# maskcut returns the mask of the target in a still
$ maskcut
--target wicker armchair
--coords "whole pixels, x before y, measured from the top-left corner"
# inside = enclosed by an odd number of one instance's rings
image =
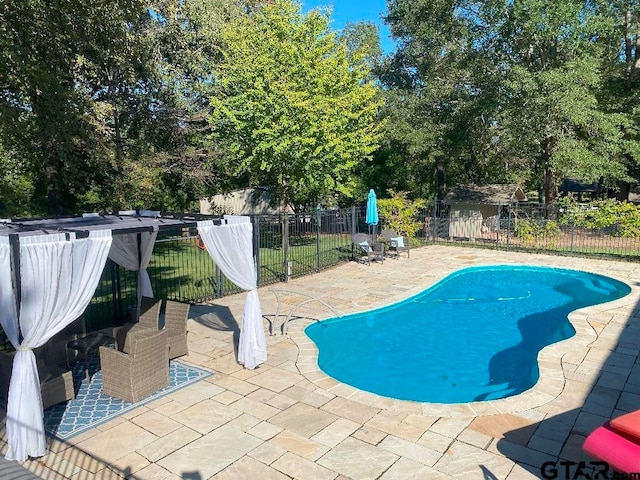
[[[44,409],[54,405],[74,399],[75,395],[72,372],[61,368],[45,366],[43,359],[44,352],[42,348],[34,350],[37,363],[41,389],[41,395]],[[14,351],[8,352],[0,351],[0,403],[6,404],[8,400],[8,396],[9,384],[12,372],[15,353]]]
[[[132,333],[139,332],[146,329],[159,330],[159,318],[162,299],[147,297],[142,297],[138,318],[138,322],[126,323],[117,330],[116,337],[116,341],[118,349],[126,353],[130,352],[131,344],[130,336]]]
[[[387,250],[389,255],[395,255],[396,260],[399,256],[401,252],[406,252],[408,257],[409,259],[410,253],[409,238],[401,236],[394,230],[390,229],[386,229],[381,232],[381,235],[384,239],[387,245]]]
[[[170,384],[167,334],[167,330],[157,330],[147,329],[129,334],[129,338],[131,349],[129,354],[104,346],[99,347],[100,360],[102,373],[102,389],[104,394],[134,403],[147,397]]]
[[[360,259],[361,261],[370,265],[370,261],[379,261],[384,262],[384,245],[380,243],[373,243],[369,235],[361,233],[353,235],[353,241],[355,248],[359,250],[360,254]]]
[[[190,305],[178,302],[167,300],[166,302],[164,320],[164,329],[168,331],[169,358],[171,359],[188,354],[187,333],[187,322]]]

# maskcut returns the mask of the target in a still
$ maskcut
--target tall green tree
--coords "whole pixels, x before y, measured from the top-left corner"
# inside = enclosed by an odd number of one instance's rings
[[[539,190],[546,201],[554,200],[557,183],[566,175],[590,181],[604,177],[610,185],[629,176],[629,158],[621,153],[626,149],[623,132],[630,124],[628,118],[603,103],[602,89],[606,82],[603,60],[611,44],[612,21],[599,2],[533,0],[425,1],[392,0],[389,5],[389,20],[392,32],[400,39],[400,49],[381,73],[381,79],[410,108],[393,110],[408,120],[392,125],[408,125],[413,134],[391,131],[386,138],[406,145],[408,152],[424,136],[421,132],[435,132],[420,158],[440,156],[446,168],[450,184],[468,181],[482,183],[518,180]],[[427,118],[423,124],[410,119]]]
[[[363,60],[368,51],[348,48],[328,27],[327,13],[312,11],[304,15],[298,2],[289,0],[276,0],[258,8],[249,15],[230,22],[223,29],[222,61],[213,68],[210,99],[212,109],[209,120],[214,133],[213,140],[225,144],[231,154],[230,159],[238,175],[248,175],[251,183],[270,186],[273,198],[283,204],[298,208],[333,202],[339,195],[350,196],[355,185],[353,168],[374,150],[380,137],[380,128],[376,116],[381,104],[379,91],[368,77],[371,68]]]

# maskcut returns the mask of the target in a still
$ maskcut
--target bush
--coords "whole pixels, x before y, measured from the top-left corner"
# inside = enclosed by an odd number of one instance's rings
[[[565,215],[562,219],[563,223],[589,229],[601,229],[610,228],[612,235],[628,238],[640,237],[640,208],[632,203],[624,202],[620,202],[614,199],[600,200],[594,201],[584,205],[579,204],[574,201],[564,199],[559,205],[565,208]]]
[[[399,234],[414,238],[423,225],[422,221],[417,220],[419,211],[426,206],[426,201],[422,199],[412,201],[407,198],[407,192],[396,192],[389,189],[390,198],[378,200],[379,214],[383,221],[384,228],[389,228],[398,232]]]

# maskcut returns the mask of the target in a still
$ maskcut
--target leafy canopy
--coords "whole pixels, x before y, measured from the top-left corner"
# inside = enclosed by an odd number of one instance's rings
[[[212,110],[209,116],[215,140],[227,146],[237,174],[249,173],[252,183],[270,187],[274,199],[295,208],[323,203],[330,204],[337,195],[350,196],[354,187],[353,168],[376,148],[380,137],[380,126],[375,117],[382,103],[379,91],[369,78],[370,68],[362,58],[369,52],[350,49],[329,30],[327,12],[312,11],[303,16],[299,2],[288,0],[277,0],[262,6],[250,15],[230,21],[221,32],[223,60],[213,68],[210,99]]]

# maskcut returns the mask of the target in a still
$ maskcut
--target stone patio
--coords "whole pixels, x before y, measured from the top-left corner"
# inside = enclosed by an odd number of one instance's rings
[[[540,467],[546,462],[591,460],[580,451],[583,440],[590,431],[612,417],[640,408],[640,306],[640,265],[632,263],[455,247],[431,246],[411,250],[411,258],[392,259],[367,266],[353,262],[283,284],[259,289],[266,330],[277,332],[267,337],[269,360],[257,370],[246,370],[236,363],[235,352],[245,293],[191,307],[189,326],[189,355],[181,360],[215,372],[211,377],[137,409],[66,442],[50,439],[46,456],[22,464],[43,479],[240,479],[244,478],[317,480],[322,479],[532,479],[541,477]],[[461,267],[490,264],[515,264],[564,267],[600,273],[625,281],[632,287],[632,293],[621,300],[572,312],[570,318],[578,333],[570,339],[546,348],[539,356],[541,379],[532,390],[503,400],[450,405],[398,401],[363,392],[325,376],[316,366],[314,344],[307,339],[302,329],[310,322],[333,315],[320,301],[306,304],[289,324],[288,335],[280,335],[275,321],[276,301],[269,288],[294,290],[320,299],[344,315],[393,303],[424,289]],[[284,314],[306,297],[288,294]],[[3,429],[0,453],[6,453],[6,437]],[[564,467],[558,466],[560,478],[564,478]]]

